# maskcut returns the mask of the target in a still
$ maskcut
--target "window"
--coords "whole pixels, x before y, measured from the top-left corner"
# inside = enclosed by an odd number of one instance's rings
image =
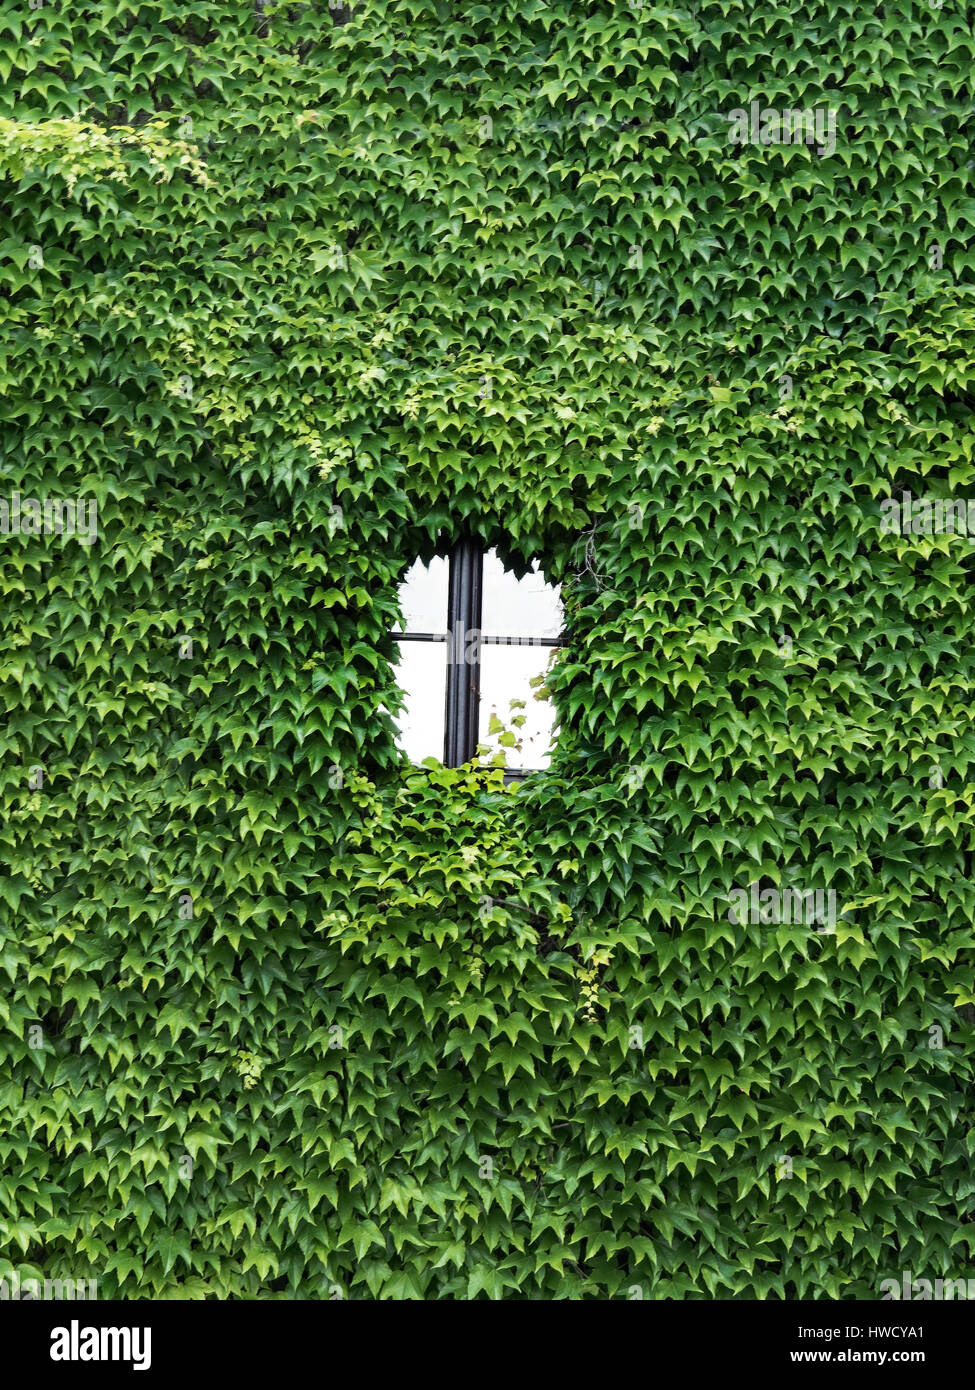
[[[457,542],[448,557],[438,556],[427,565],[417,560],[407,575],[399,593],[405,628],[392,632],[399,645],[396,679],[407,699],[399,721],[401,745],[415,763],[431,755],[454,767],[474,759],[478,743],[488,745],[494,753],[500,748],[500,725],[514,733],[518,747],[505,746],[508,777],[519,777],[547,765],[554,732],[554,712],[549,701],[536,699],[531,681],[544,673],[553,647],[558,647],[563,618],[558,590],[545,581],[537,565],[521,580],[504,567],[495,551],[485,552],[478,541],[466,538]],[[525,721],[511,730],[513,715]],[[511,711],[512,700],[525,702]]]

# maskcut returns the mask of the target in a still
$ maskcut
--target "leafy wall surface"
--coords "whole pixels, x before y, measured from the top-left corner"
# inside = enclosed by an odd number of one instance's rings
[[[973,498],[973,7],[959,1],[785,5],[446,4],[46,3],[0,15],[3,338],[3,729],[0,1249],[22,1277],[97,1277],[102,1298],[872,1298],[883,1277],[960,1275],[972,1266],[973,535],[888,525],[892,498]],[[496,771],[409,770],[393,741],[396,584],[411,561],[465,526],[519,565],[537,556],[565,594],[569,634],[548,681],[563,727],[551,771],[512,790]],[[25,500],[83,499],[97,536],[46,530]],[[775,921],[759,894],[832,893],[826,921]]]

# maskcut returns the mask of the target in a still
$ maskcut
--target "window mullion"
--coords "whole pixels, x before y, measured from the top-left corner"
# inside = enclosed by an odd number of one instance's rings
[[[470,537],[459,540],[453,547],[450,555],[447,622],[449,637],[447,660],[444,760],[446,766],[460,766],[474,757],[478,740],[480,669],[479,639],[482,613],[483,549],[478,541]]]

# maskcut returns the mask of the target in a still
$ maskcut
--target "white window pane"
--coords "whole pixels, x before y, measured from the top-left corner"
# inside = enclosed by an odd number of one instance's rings
[[[410,569],[400,587],[399,599],[405,625],[402,631],[429,632],[442,632],[446,631],[449,564],[448,558],[439,555],[426,566],[418,559]]]
[[[406,697],[404,709],[396,722],[399,732],[399,744],[411,761],[418,763],[431,755],[442,762],[444,750],[444,737],[447,643],[403,642],[399,644],[399,659],[394,668],[396,681]]]
[[[492,753],[502,751],[498,735],[488,736],[489,720],[492,712],[514,733],[522,748],[503,748],[508,766],[514,768],[543,768],[549,765],[549,753],[554,741],[554,710],[549,700],[535,700],[535,689],[529,683],[530,679],[547,671],[553,649],[539,646],[482,645],[481,650],[481,671],[479,725],[479,742],[490,745]],[[526,723],[519,728],[511,728],[512,714],[526,716]],[[508,704],[512,699],[525,700],[525,708],[511,711]]]
[[[563,614],[558,588],[546,583],[536,561],[531,573],[519,580],[502,566],[496,551],[487,551],[484,558],[482,608],[482,631],[488,635],[503,635],[557,637],[563,626]]]

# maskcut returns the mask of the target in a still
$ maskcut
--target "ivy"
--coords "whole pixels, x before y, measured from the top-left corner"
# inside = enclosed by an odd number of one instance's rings
[[[901,0],[877,13],[846,0],[794,10],[732,3],[461,6],[435,0],[348,5],[158,1],[69,6],[47,1],[0,18],[0,267],[5,297],[0,681],[3,685],[0,970],[0,1275],[97,1278],[101,1298],[877,1298],[882,1277],[961,1275],[973,1231],[972,536],[886,526],[891,498],[973,499],[972,6]],[[550,770],[511,788],[497,766],[409,768],[394,741],[396,586],[410,564],[465,527],[518,568],[537,558],[565,595],[568,640],[544,678],[562,727]],[[97,538],[14,522],[14,497],[93,505]],[[728,909],[761,893],[833,893],[832,926]],[[751,104],[789,114],[752,141]]]

